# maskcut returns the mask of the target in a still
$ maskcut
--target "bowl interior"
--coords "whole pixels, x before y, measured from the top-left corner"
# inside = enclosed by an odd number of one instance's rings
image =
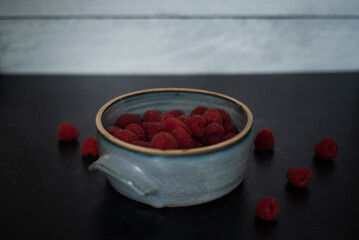
[[[172,89],[153,89],[136,92],[123,95],[112,100],[105,104],[99,111],[96,118],[97,127],[100,133],[107,139],[116,144],[131,150],[152,154],[201,154],[207,151],[213,151],[226,146],[226,144],[233,144],[245,136],[251,130],[253,119],[250,110],[244,104],[233,98],[217,93],[193,89]],[[209,108],[217,108],[226,111],[231,117],[232,123],[237,127],[240,132],[238,135],[224,142],[209,146],[195,149],[181,150],[166,150],[150,149],[141,147],[126,143],[110,135],[105,129],[116,124],[116,120],[121,114],[128,113],[135,114],[142,118],[143,114],[148,110],[157,110],[162,113],[168,112],[175,109],[181,110],[188,117],[192,110],[199,106],[203,106]]]

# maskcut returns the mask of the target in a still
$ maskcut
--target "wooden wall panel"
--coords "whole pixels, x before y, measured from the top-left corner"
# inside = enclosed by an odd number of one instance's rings
[[[64,0],[58,1],[35,0],[0,0],[0,73],[19,74],[35,73],[44,74],[208,74],[215,73],[226,74],[251,73],[359,71],[359,0],[327,0],[315,1],[303,0],[287,1],[283,0],[267,1],[262,0],[222,1],[211,0],[203,1],[178,0],[172,1],[157,0],[127,1]]]

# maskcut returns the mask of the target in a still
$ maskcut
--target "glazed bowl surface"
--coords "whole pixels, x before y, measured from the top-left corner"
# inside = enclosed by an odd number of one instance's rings
[[[89,170],[102,170],[107,176],[108,180],[115,190],[129,198],[156,207],[175,207],[195,205],[214,200],[228,193],[237,187],[243,180],[253,138],[253,117],[251,112],[245,104],[231,97],[218,93],[195,89],[170,88],[144,90],[126,94],[113,99],[100,108],[96,117],[96,124],[98,131],[98,138],[100,149],[100,158],[89,166]],[[231,116],[232,122],[241,131],[235,137],[220,143],[200,148],[172,150],[162,150],[142,147],[121,141],[107,132],[106,128],[115,124],[118,116],[125,113],[130,113],[142,116],[148,110],[157,110],[162,113],[177,109],[181,110],[188,117],[192,110],[199,106],[222,109]]]

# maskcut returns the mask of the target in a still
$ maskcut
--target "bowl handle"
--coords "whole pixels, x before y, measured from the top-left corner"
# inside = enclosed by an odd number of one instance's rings
[[[150,194],[159,189],[158,184],[152,179],[141,169],[130,161],[122,156],[109,154],[105,154],[96,161],[89,166],[89,171],[98,170],[103,171],[108,175],[120,181],[128,186],[141,196],[145,196]]]

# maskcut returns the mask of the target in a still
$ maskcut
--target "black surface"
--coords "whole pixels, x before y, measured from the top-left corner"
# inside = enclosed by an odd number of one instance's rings
[[[241,76],[167,76],[163,77],[127,76],[112,77],[98,76],[1,76],[0,81],[0,147],[1,151],[0,170],[1,203],[0,208],[1,217],[0,234],[1,239],[301,239],[356,239],[358,234],[359,199],[358,195],[359,141],[359,73],[339,74],[267,75]],[[94,159],[81,157],[81,145],[86,137],[96,135],[94,119],[99,108],[107,101],[121,94],[154,87],[185,87],[211,90],[226,94],[244,102],[253,111],[255,133],[264,128],[272,128],[276,138],[276,146],[272,153],[251,152],[245,181],[231,193],[215,201],[193,207],[156,209],[126,198],[113,190],[101,172],[88,172],[87,167]],[[255,217],[254,210],[255,203],[264,196],[274,196],[279,202],[282,209],[277,222],[265,222]],[[337,141],[339,148],[338,156],[332,161],[323,161],[314,157],[312,146],[323,137],[332,137]],[[297,189],[288,184],[284,173],[292,166],[308,167],[314,175],[308,186],[302,189]],[[56,135],[60,121],[70,121],[80,130],[79,141],[67,143],[59,142]]]

